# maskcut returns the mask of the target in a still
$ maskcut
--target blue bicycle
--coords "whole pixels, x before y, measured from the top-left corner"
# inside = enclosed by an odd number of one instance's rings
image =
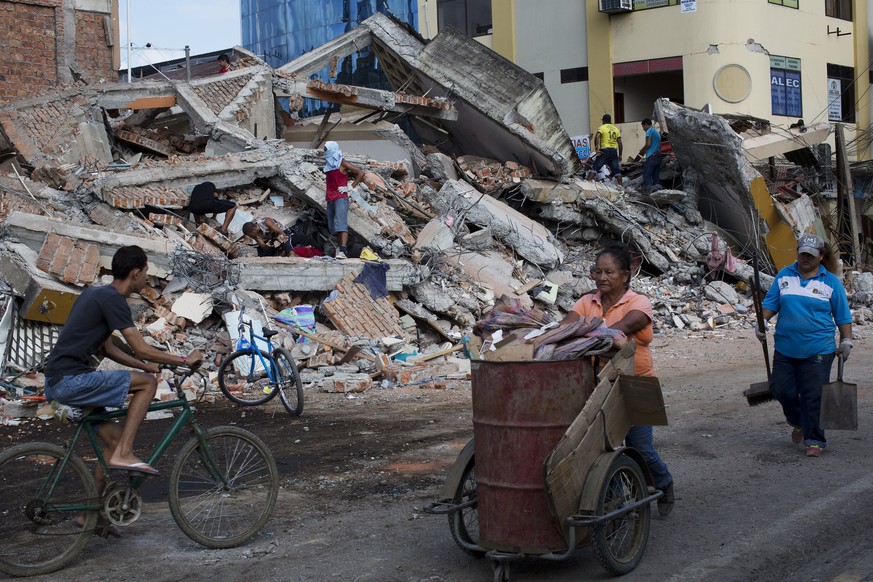
[[[239,333],[241,340],[237,346],[237,350],[225,357],[218,370],[218,384],[223,394],[234,403],[244,406],[253,406],[266,403],[278,394],[283,405],[290,414],[298,416],[302,413],[304,402],[302,382],[293,356],[281,346],[274,347],[270,338],[278,334],[278,330],[267,329],[263,331],[263,336],[256,334],[252,322],[243,320],[244,309],[240,312],[239,325]],[[260,344],[266,346],[262,351]]]

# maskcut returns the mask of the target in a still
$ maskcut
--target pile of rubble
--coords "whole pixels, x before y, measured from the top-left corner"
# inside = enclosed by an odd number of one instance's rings
[[[280,341],[295,354],[307,386],[335,393],[409,385],[438,388],[469,373],[469,360],[458,356],[473,327],[502,295],[542,309],[559,321],[579,297],[594,287],[588,274],[595,252],[614,241],[630,245],[643,259],[632,285],[654,301],[657,334],[750,327],[752,267],[737,257],[699,210],[699,191],[715,189],[690,153],[702,123],[710,129],[706,142],[723,141],[726,160],[708,159],[747,198],[754,171],[742,161],[742,141],[721,118],[659,101],[662,123],[668,124],[677,162],[685,169],[687,189],[638,193],[639,179],[627,180],[624,189],[580,179],[574,151],[540,82],[462,35],[446,32],[425,46],[380,14],[337,41],[275,71],[251,54],[235,71],[182,83],[151,82],[79,88],[17,103],[0,110],[0,152],[11,152],[0,165],[0,213],[3,217],[0,274],[11,288],[0,330],[7,343],[5,369],[39,386],[37,371],[82,286],[108,282],[107,267],[117,247],[134,244],[146,249],[151,264],[151,285],[130,301],[138,325],[149,343],[182,354],[195,347],[215,355],[205,366],[212,373],[235,344],[237,329],[230,323],[239,309],[282,331]],[[362,187],[353,193],[349,221],[353,245],[376,260],[336,260],[321,220],[325,189],[318,144],[329,138],[343,143],[343,131],[367,134],[363,148],[387,153],[384,160],[347,150],[347,159],[367,172]],[[404,79],[402,93],[299,81],[337,57],[337,46],[360,44],[364,32],[377,51],[390,55],[389,79]],[[258,257],[240,229],[245,221],[267,216],[317,235],[322,257]],[[239,207],[227,237],[217,231],[219,223],[193,224],[185,207],[192,186],[208,180]],[[274,98],[283,96],[300,105],[305,96],[344,102],[344,111],[282,129]],[[431,145],[415,146],[397,126],[383,121],[363,123],[359,107],[404,114],[420,124],[418,135]],[[858,324],[871,318],[873,275],[853,272],[847,279]],[[312,308],[316,321],[302,328],[281,315]],[[465,67],[472,62],[493,74],[472,85]],[[490,143],[477,142],[477,126],[487,122],[496,135]],[[434,56],[442,51],[463,53],[454,69]],[[509,66],[513,73],[500,82],[498,73]],[[750,206],[746,222],[758,220]],[[764,273],[764,289],[773,278]]]

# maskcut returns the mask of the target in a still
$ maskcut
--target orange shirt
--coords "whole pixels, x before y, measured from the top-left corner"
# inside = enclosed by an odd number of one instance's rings
[[[584,317],[602,317],[607,326],[611,326],[621,320],[631,311],[636,310],[645,314],[648,319],[647,325],[641,329],[629,335],[629,339],[634,340],[636,344],[634,374],[645,376],[654,376],[652,355],[649,345],[653,339],[653,309],[650,300],[646,297],[629,289],[604,315],[600,291],[582,296],[574,305],[572,310]]]

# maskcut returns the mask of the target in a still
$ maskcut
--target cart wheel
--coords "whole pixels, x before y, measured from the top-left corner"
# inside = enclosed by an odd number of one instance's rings
[[[474,504],[462,510],[453,512],[448,515],[449,525],[452,536],[458,546],[465,552],[477,558],[484,557],[485,552],[470,549],[468,545],[479,545],[479,523],[478,506]],[[477,490],[475,472],[475,457],[471,457],[465,468],[458,487],[453,498],[453,504],[459,504],[476,500]]]
[[[643,557],[647,543],[650,524],[650,508],[648,503],[619,517],[596,526],[592,527],[591,534],[595,554],[602,567],[612,575],[621,575],[632,571]],[[641,470],[636,461],[624,454],[616,457],[609,469],[600,492],[597,507],[599,516],[619,509],[625,505],[641,500],[647,496],[647,486]]]
[[[494,575],[493,582],[509,582],[510,578],[510,562],[494,561]]]

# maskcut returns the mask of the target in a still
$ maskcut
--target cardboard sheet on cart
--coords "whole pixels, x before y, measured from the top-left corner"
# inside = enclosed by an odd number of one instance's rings
[[[667,420],[658,378],[623,375],[608,365],[601,375],[601,380],[588,401],[545,462],[544,466],[546,491],[552,513],[562,532],[567,533],[564,523],[567,517],[579,513],[582,506],[582,494],[591,468],[600,455],[620,447],[631,425],[667,425]]]

